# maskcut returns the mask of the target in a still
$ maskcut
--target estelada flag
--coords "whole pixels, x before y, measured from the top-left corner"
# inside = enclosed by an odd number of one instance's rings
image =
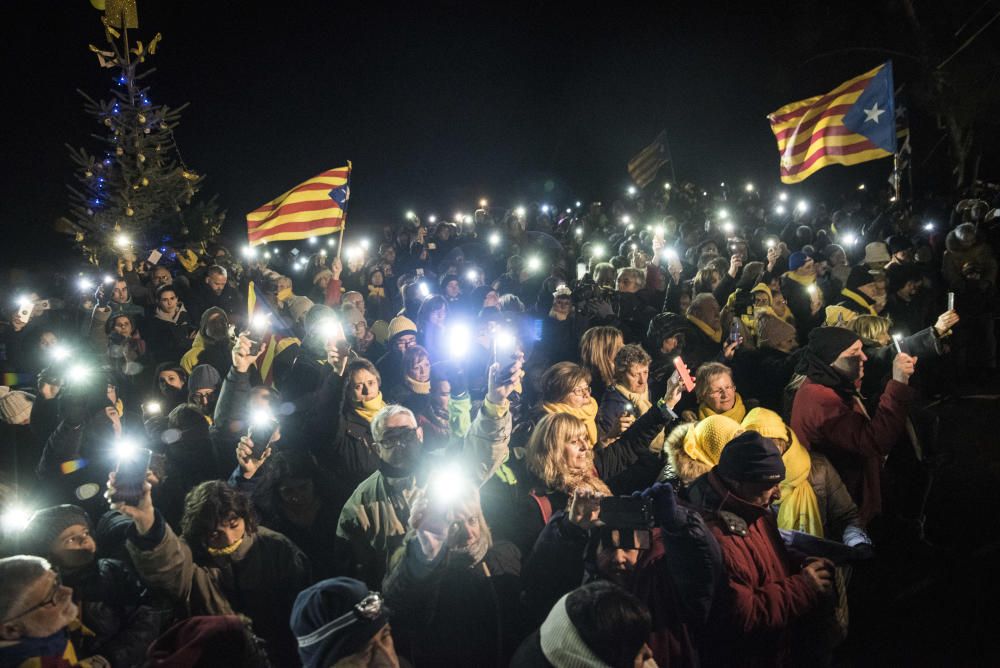
[[[891,156],[896,152],[896,120],[891,60],[842,84],[829,93],[788,104],[767,116],[777,141],[780,158],[780,175],[782,183],[796,183],[804,180],[820,169],[831,164],[851,165]]]
[[[631,158],[627,166],[628,171],[631,177],[639,187],[643,188],[651,182],[660,168],[670,160],[666,142],[666,134],[664,129],[653,142]]]
[[[247,219],[249,245],[255,246],[266,242],[303,239],[339,231],[343,225],[350,193],[349,183],[352,166],[349,161],[346,166],[325,171],[297,186],[248,214]]]

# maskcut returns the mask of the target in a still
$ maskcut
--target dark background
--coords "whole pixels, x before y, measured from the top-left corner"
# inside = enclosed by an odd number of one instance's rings
[[[897,85],[921,74],[921,63],[907,56],[925,49],[903,22],[900,2],[836,3],[662,3],[658,6],[541,2],[523,4],[442,2],[432,4],[289,2],[276,3],[139,0],[140,40],[164,33],[150,83],[152,100],[175,106],[190,101],[176,136],[188,166],[207,175],[202,194],[216,194],[229,215],[225,232],[232,242],[243,238],[245,213],[322,170],[354,161],[349,227],[400,220],[405,209],[441,215],[470,210],[481,196],[502,207],[532,201],[558,203],[619,197],[629,183],[625,165],[630,157],[666,128],[678,178],[717,186],[720,181],[776,186],[778,157],[765,115],[788,102],[824,92],[884,61],[894,49]],[[34,257],[52,220],[66,212],[66,186],[73,174],[64,144],[98,148],[88,134],[103,129],[84,115],[76,87],[103,98],[111,84],[111,70],[102,70],[86,45],[105,45],[98,13],[86,0],[57,3],[20,3],[11,11],[4,46],[6,109],[0,223],[20,258]],[[944,54],[997,11],[979,0],[914,3],[924,28]],[[948,156],[932,114],[918,110],[913,129],[917,164],[934,148],[935,153],[915,173],[919,186],[948,189]],[[822,198],[866,180],[870,188],[883,188],[892,162],[884,160],[853,168],[832,167],[788,190]],[[991,61],[999,22],[977,40],[968,62]],[[991,170],[991,153],[987,151],[979,171]],[[847,47],[877,47],[882,50],[839,52]],[[958,40],[951,33],[964,23],[970,25]]]

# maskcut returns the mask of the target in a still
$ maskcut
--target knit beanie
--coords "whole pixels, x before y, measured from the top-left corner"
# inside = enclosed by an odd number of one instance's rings
[[[566,607],[566,600],[570,594],[566,594],[557,601],[540,627],[539,638],[542,652],[549,663],[557,668],[599,668],[607,666],[584,642],[569,616]]]
[[[742,429],[739,423],[731,418],[724,415],[712,415],[698,422],[695,427],[689,430],[684,441],[684,450],[691,458],[711,466],[718,464],[722,451],[727,445]]]
[[[193,393],[199,390],[206,389],[215,389],[221,384],[221,378],[219,372],[212,365],[206,364],[202,364],[195,367],[192,371],[188,381],[188,389],[189,393]]]
[[[239,615],[225,615],[194,616],[177,623],[157,638],[148,649],[148,667],[153,668],[163,668],[181,666],[188,668],[213,668],[226,665],[248,668],[260,668],[271,665],[262,651],[256,646],[254,637]]]
[[[805,264],[808,257],[803,251],[798,251],[791,254],[788,259],[789,270],[796,270]]]
[[[356,653],[388,623],[387,611],[384,606],[370,618],[354,607],[370,593],[365,583],[348,577],[338,577],[321,581],[301,591],[294,602],[290,620],[291,629],[297,639],[299,655],[305,668],[326,668],[335,664],[338,660]]]
[[[417,335],[417,327],[415,323],[405,316],[399,315],[391,319],[389,324],[388,335],[389,342],[400,336],[408,334]]]
[[[61,533],[69,527],[80,525],[85,527],[89,530],[92,528],[90,518],[83,508],[75,505],[64,504],[40,509],[33,514],[29,520],[21,535],[21,549],[26,553],[44,557],[48,557],[51,552],[51,545]]]
[[[796,335],[796,328],[780,318],[768,315],[764,315],[757,320],[758,345],[768,344],[773,346],[779,342],[784,341]]]
[[[10,387],[4,386],[0,386],[0,420],[8,424],[19,424],[30,418],[31,411],[33,406],[34,396],[26,392],[20,391],[12,391]]]
[[[771,440],[753,431],[746,431],[736,437],[725,446],[716,469],[723,477],[739,482],[779,482],[785,478],[785,467],[778,449]]]
[[[848,348],[861,339],[858,335],[852,331],[843,327],[825,327],[814,328],[809,335],[808,348],[821,361],[825,364],[831,364]]]

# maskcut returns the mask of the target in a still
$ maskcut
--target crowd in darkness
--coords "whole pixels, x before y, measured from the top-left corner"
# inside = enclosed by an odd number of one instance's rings
[[[660,183],[614,201],[479,209],[448,221],[414,215],[380,229],[250,247],[214,243],[152,249],[122,237],[107,273],[45,267],[4,284],[0,338],[0,503],[4,512],[0,574],[0,666],[635,666],[834,665],[857,612],[876,603],[856,584],[887,539],[921,544],[939,430],[925,403],[961,378],[987,381],[996,373],[994,313],[1000,228],[989,191],[907,205],[859,188],[826,205],[747,186],[709,193],[692,184]]]

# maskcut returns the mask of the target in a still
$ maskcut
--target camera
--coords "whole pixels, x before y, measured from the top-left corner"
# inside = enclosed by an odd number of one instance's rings
[[[247,435],[252,444],[252,450],[251,457],[258,460],[262,458],[273,437],[279,426],[278,420],[267,411],[257,411],[251,417],[251,425],[248,430]]]

